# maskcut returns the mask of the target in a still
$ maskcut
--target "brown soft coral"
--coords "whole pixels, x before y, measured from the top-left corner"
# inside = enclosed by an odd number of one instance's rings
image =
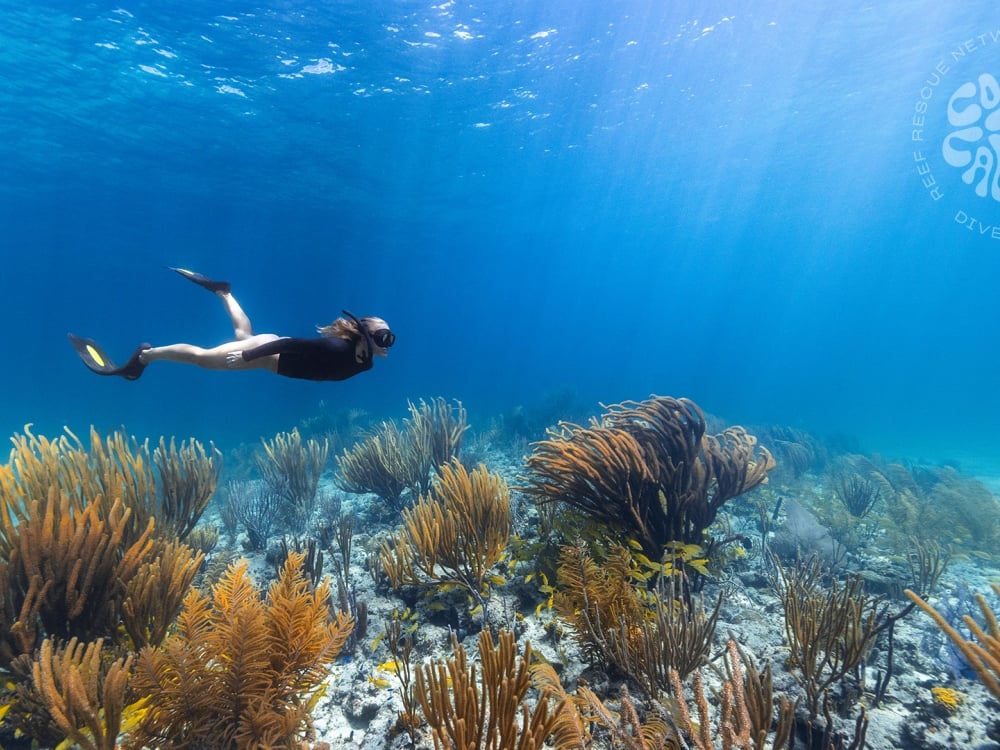
[[[527,461],[529,475],[524,489],[545,502],[562,502],[591,519],[623,532],[626,538],[639,540],[647,557],[659,560],[667,542],[702,543],[702,536],[725,502],[767,481],[767,473],[775,466],[772,456],[743,427],[731,427],[716,435],[707,435],[704,415],[692,400],[654,397],[642,402],[628,402],[608,407],[602,418],[585,427],[567,423],[549,431],[549,438],[537,443]]]
[[[159,648],[142,649],[131,688],[151,701],[147,716],[128,747],[154,746],[164,749],[195,746],[208,749],[293,748],[307,735],[310,725],[309,713],[329,664],[338,656],[352,628],[352,620],[341,612],[331,620],[329,609],[329,585],[325,581],[314,590],[302,574],[302,554],[290,552],[279,577],[263,600],[248,574],[245,559],[234,564],[214,588],[211,598],[193,590],[188,596],[174,632]]]

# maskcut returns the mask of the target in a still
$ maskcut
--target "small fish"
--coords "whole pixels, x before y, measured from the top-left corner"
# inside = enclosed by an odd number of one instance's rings
[[[699,558],[687,561],[688,565],[703,575],[710,575],[707,566],[709,560],[706,558]]]

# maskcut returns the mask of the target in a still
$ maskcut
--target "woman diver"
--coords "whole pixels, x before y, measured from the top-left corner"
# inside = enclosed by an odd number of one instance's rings
[[[198,273],[180,268],[170,268],[185,278],[212,292],[221,298],[234,328],[234,340],[209,349],[187,344],[175,344],[157,347],[147,344],[140,345],[125,364],[117,366],[93,340],[69,334],[69,340],[88,368],[101,375],[117,375],[132,381],[138,379],[150,362],[161,360],[186,363],[205,368],[238,370],[265,369],[282,376],[319,381],[335,381],[344,380],[372,368],[374,356],[386,357],[396,338],[383,319],[371,316],[358,318],[345,310],[344,315],[326,326],[318,327],[320,338],[295,338],[253,333],[251,322],[231,292],[231,283],[212,280]]]

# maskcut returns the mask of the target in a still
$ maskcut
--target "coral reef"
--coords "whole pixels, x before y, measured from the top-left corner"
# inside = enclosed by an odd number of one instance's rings
[[[911,538],[916,537],[992,554],[1000,544],[1000,507],[987,487],[975,478],[963,475],[951,466],[906,465],[855,454],[840,458],[833,482],[842,498],[848,503],[862,500],[866,496],[877,494],[878,500],[872,499],[864,517],[872,533],[881,528],[893,545],[900,549],[906,549]],[[838,486],[840,475],[847,477],[848,487]],[[852,483],[863,493],[853,498]],[[849,526],[857,525],[853,515],[844,522]]]
[[[396,508],[400,506],[401,495],[407,490],[426,494],[430,486],[431,470],[444,465],[458,457],[467,427],[465,410],[460,401],[450,405],[444,398],[435,398],[428,403],[421,399],[418,404],[408,403],[410,415],[401,429],[394,421],[383,421],[367,438],[346,450],[337,459],[341,487],[347,492],[359,494],[374,493]]]
[[[446,464],[459,456],[464,435],[468,429],[466,410],[459,400],[453,405],[439,397],[427,402],[420,398],[418,404],[408,403],[410,418],[403,421],[407,430],[416,444],[421,445],[423,451],[429,455],[430,465],[435,468]],[[429,485],[425,484],[420,488],[422,492],[427,492]]]
[[[403,510],[403,525],[399,532],[382,545],[379,555],[381,566],[393,586],[460,586],[475,604],[474,609],[485,610],[489,599],[492,568],[505,550],[512,532],[512,521],[509,492],[505,481],[482,466],[469,473],[457,459],[439,468],[439,479],[428,497],[423,496],[410,508]]]
[[[572,545],[562,548],[554,604],[558,615],[571,626],[583,650],[594,662],[613,665],[640,684],[649,696],[657,698],[670,693],[670,672],[677,672],[684,678],[707,661],[719,612],[719,601],[711,613],[706,614],[700,602],[685,603],[679,595],[679,573],[660,576],[651,589],[633,584],[637,571],[629,553],[625,547],[614,546],[599,564],[585,547]]]
[[[35,734],[52,734],[55,738],[64,737],[83,750],[115,750],[125,708],[128,681],[133,657],[129,655],[108,664],[102,658],[103,640],[82,644],[74,636],[63,646],[56,648],[52,639],[46,638],[32,667],[32,680],[30,688],[22,688],[19,698],[22,704],[33,706],[34,710],[26,713],[23,722],[41,729]],[[58,729],[58,734],[48,731],[47,723]]]
[[[522,464],[523,435],[503,437],[495,424],[470,437],[463,405],[441,399],[411,402],[406,420],[386,422],[352,451],[368,451],[375,436],[395,435],[361,462],[383,482],[396,481],[378,456],[391,452],[398,467],[413,461],[388,513],[369,498],[329,492],[355,465],[323,477],[322,437],[310,442],[293,430],[245,450],[230,495],[200,524],[202,498],[217,478],[218,458],[197,445],[163,440],[152,450],[119,432],[82,444],[69,433],[52,442],[28,433],[15,437],[11,461],[0,469],[0,664],[8,684],[0,709],[0,743],[88,748],[313,748],[512,750],[516,748],[771,749],[894,747],[921,750],[980,745],[1000,729],[993,717],[1000,665],[995,609],[957,582],[988,586],[995,500],[975,481],[949,468],[896,464],[844,452],[797,431],[767,428],[764,436],[789,466],[775,474],[770,453],[742,428],[713,426],[690,400],[656,397],[609,407],[587,427],[561,422]],[[799,561],[795,544],[781,546],[776,535],[802,525],[806,516],[815,535],[797,534],[798,547],[830,546],[828,562]],[[287,453],[307,501],[294,502],[276,457]],[[947,593],[931,608],[925,600],[950,561]],[[482,461],[473,471],[456,458],[464,441]],[[506,482],[519,474],[531,495],[511,493]],[[949,540],[969,555],[952,555],[933,539]],[[937,621],[907,615],[919,605]],[[752,489],[752,503],[727,502]]]
[[[453,638],[454,655],[444,663],[431,663],[417,670],[415,690],[424,716],[431,729],[435,749],[476,750],[491,748],[498,750],[539,750],[556,725],[558,713],[567,706],[561,702],[551,711],[546,694],[530,708],[525,699],[531,684],[530,668],[532,653],[530,644],[525,644],[523,653],[518,655],[514,635],[508,631],[500,631],[496,645],[488,630],[483,630],[479,637],[480,674],[468,661],[465,648]]]
[[[162,641],[204,557],[178,540],[192,529],[214,489],[218,463],[195,441],[180,446],[162,441],[151,457],[147,446],[116,432],[104,441],[92,430],[89,451],[70,432],[53,442],[28,432],[14,438],[10,461],[0,469],[0,666],[14,677],[15,698],[4,723],[42,740],[59,733],[95,747],[113,747],[132,651]],[[156,482],[150,462],[157,464],[160,480]]]
[[[418,489],[427,483],[430,470],[429,445],[418,440],[413,440],[394,422],[383,422],[368,437],[342,453],[337,459],[341,488],[346,492],[358,494],[374,493],[395,508],[401,507],[400,499],[404,491]]]
[[[717,435],[706,435],[706,421],[700,409],[688,399],[654,397],[641,403],[629,402],[608,407],[603,416],[586,427],[565,423],[550,431],[548,439],[536,443],[527,461],[528,475],[525,489],[544,502],[559,502],[640,542],[645,555],[658,560],[668,542],[698,543],[724,503],[766,481],[768,471],[775,465],[768,450],[757,447],[755,438],[739,427],[731,427]]]
[[[822,700],[832,685],[853,676],[869,654],[886,621],[886,611],[879,599],[866,593],[861,576],[849,576],[843,583],[832,577],[828,586],[824,585],[825,569],[820,561],[814,558],[787,569],[776,563],[774,585],[783,606],[786,636],[791,654],[790,666],[804,689],[810,720],[819,715]]]
[[[972,632],[974,639],[966,639],[937,611],[915,592],[908,589],[905,594],[935,621],[957,647],[980,679],[997,699],[1000,699],[1000,628],[996,615],[981,594],[976,594],[976,600],[984,619],[985,627],[981,626],[970,616],[966,615],[962,619]],[[995,595],[1000,596],[1000,585],[994,583],[992,587]]]
[[[270,440],[262,440],[263,453],[255,456],[256,465],[263,480],[272,493],[283,500],[280,508],[288,523],[297,528],[303,527],[315,508],[317,492],[320,477],[326,466],[329,444],[328,440],[321,441],[311,438],[304,440],[296,428],[289,433],[280,433]]]
[[[129,747],[153,746],[164,749],[190,747],[248,750],[264,747],[292,749],[309,734],[310,710],[319,687],[326,677],[328,665],[338,656],[352,628],[351,619],[342,613],[330,620],[328,583],[312,588],[302,573],[303,555],[290,552],[278,580],[270,588],[265,602],[249,577],[245,560],[232,566],[213,589],[211,598],[194,590],[187,596],[175,630],[160,647],[143,649],[138,657],[131,688],[149,700],[148,711],[129,742]]]
[[[128,544],[144,532],[150,519],[155,517],[160,535],[183,539],[198,521],[216,488],[222,456],[212,445],[207,452],[199,441],[182,442],[179,448],[161,439],[159,446],[151,453],[147,442],[140,443],[117,430],[103,439],[91,428],[89,449],[70,431],[54,440],[35,435],[26,427],[24,434],[12,437],[14,446],[7,467],[0,474],[0,489],[5,526],[18,523],[26,513],[25,505],[31,498],[42,499],[52,487],[59,487],[67,494],[70,507],[81,508],[93,501],[99,501],[103,517],[107,515],[116,500],[120,500],[131,515],[123,537]],[[159,483],[152,468],[155,463],[159,474]],[[0,547],[7,543],[0,531]]]
[[[814,436],[800,429],[779,425],[770,425],[753,429],[763,446],[768,448],[776,460],[777,466],[775,470],[779,479],[793,481],[809,472],[822,468],[829,457],[830,449]]]

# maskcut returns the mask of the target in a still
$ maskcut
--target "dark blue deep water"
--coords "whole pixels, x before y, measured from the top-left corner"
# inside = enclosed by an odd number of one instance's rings
[[[31,422],[44,434],[124,425],[138,436],[191,435],[227,446],[289,428],[321,409],[362,408],[376,416],[403,416],[408,397],[461,398],[474,421],[566,391],[587,407],[651,394],[685,396],[732,423],[793,425],[823,435],[850,434],[867,450],[987,466],[1000,447],[997,324],[1000,319],[1000,191],[994,185],[1000,148],[993,74],[1000,77],[1000,21],[993,3],[885,2],[447,1],[23,3],[0,3],[0,304],[4,312],[1,432],[9,435]],[[218,344],[231,333],[219,302],[163,267],[184,266],[230,281],[260,332],[307,336],[346,309],[385,317],[399,336],[396,348],[369,373],[343,383],[311,383],[256,372],[222,373],[158,362],[137,383],[89,374],[65,340],[68,331],[92,337],[123,360],[139,342]]]

